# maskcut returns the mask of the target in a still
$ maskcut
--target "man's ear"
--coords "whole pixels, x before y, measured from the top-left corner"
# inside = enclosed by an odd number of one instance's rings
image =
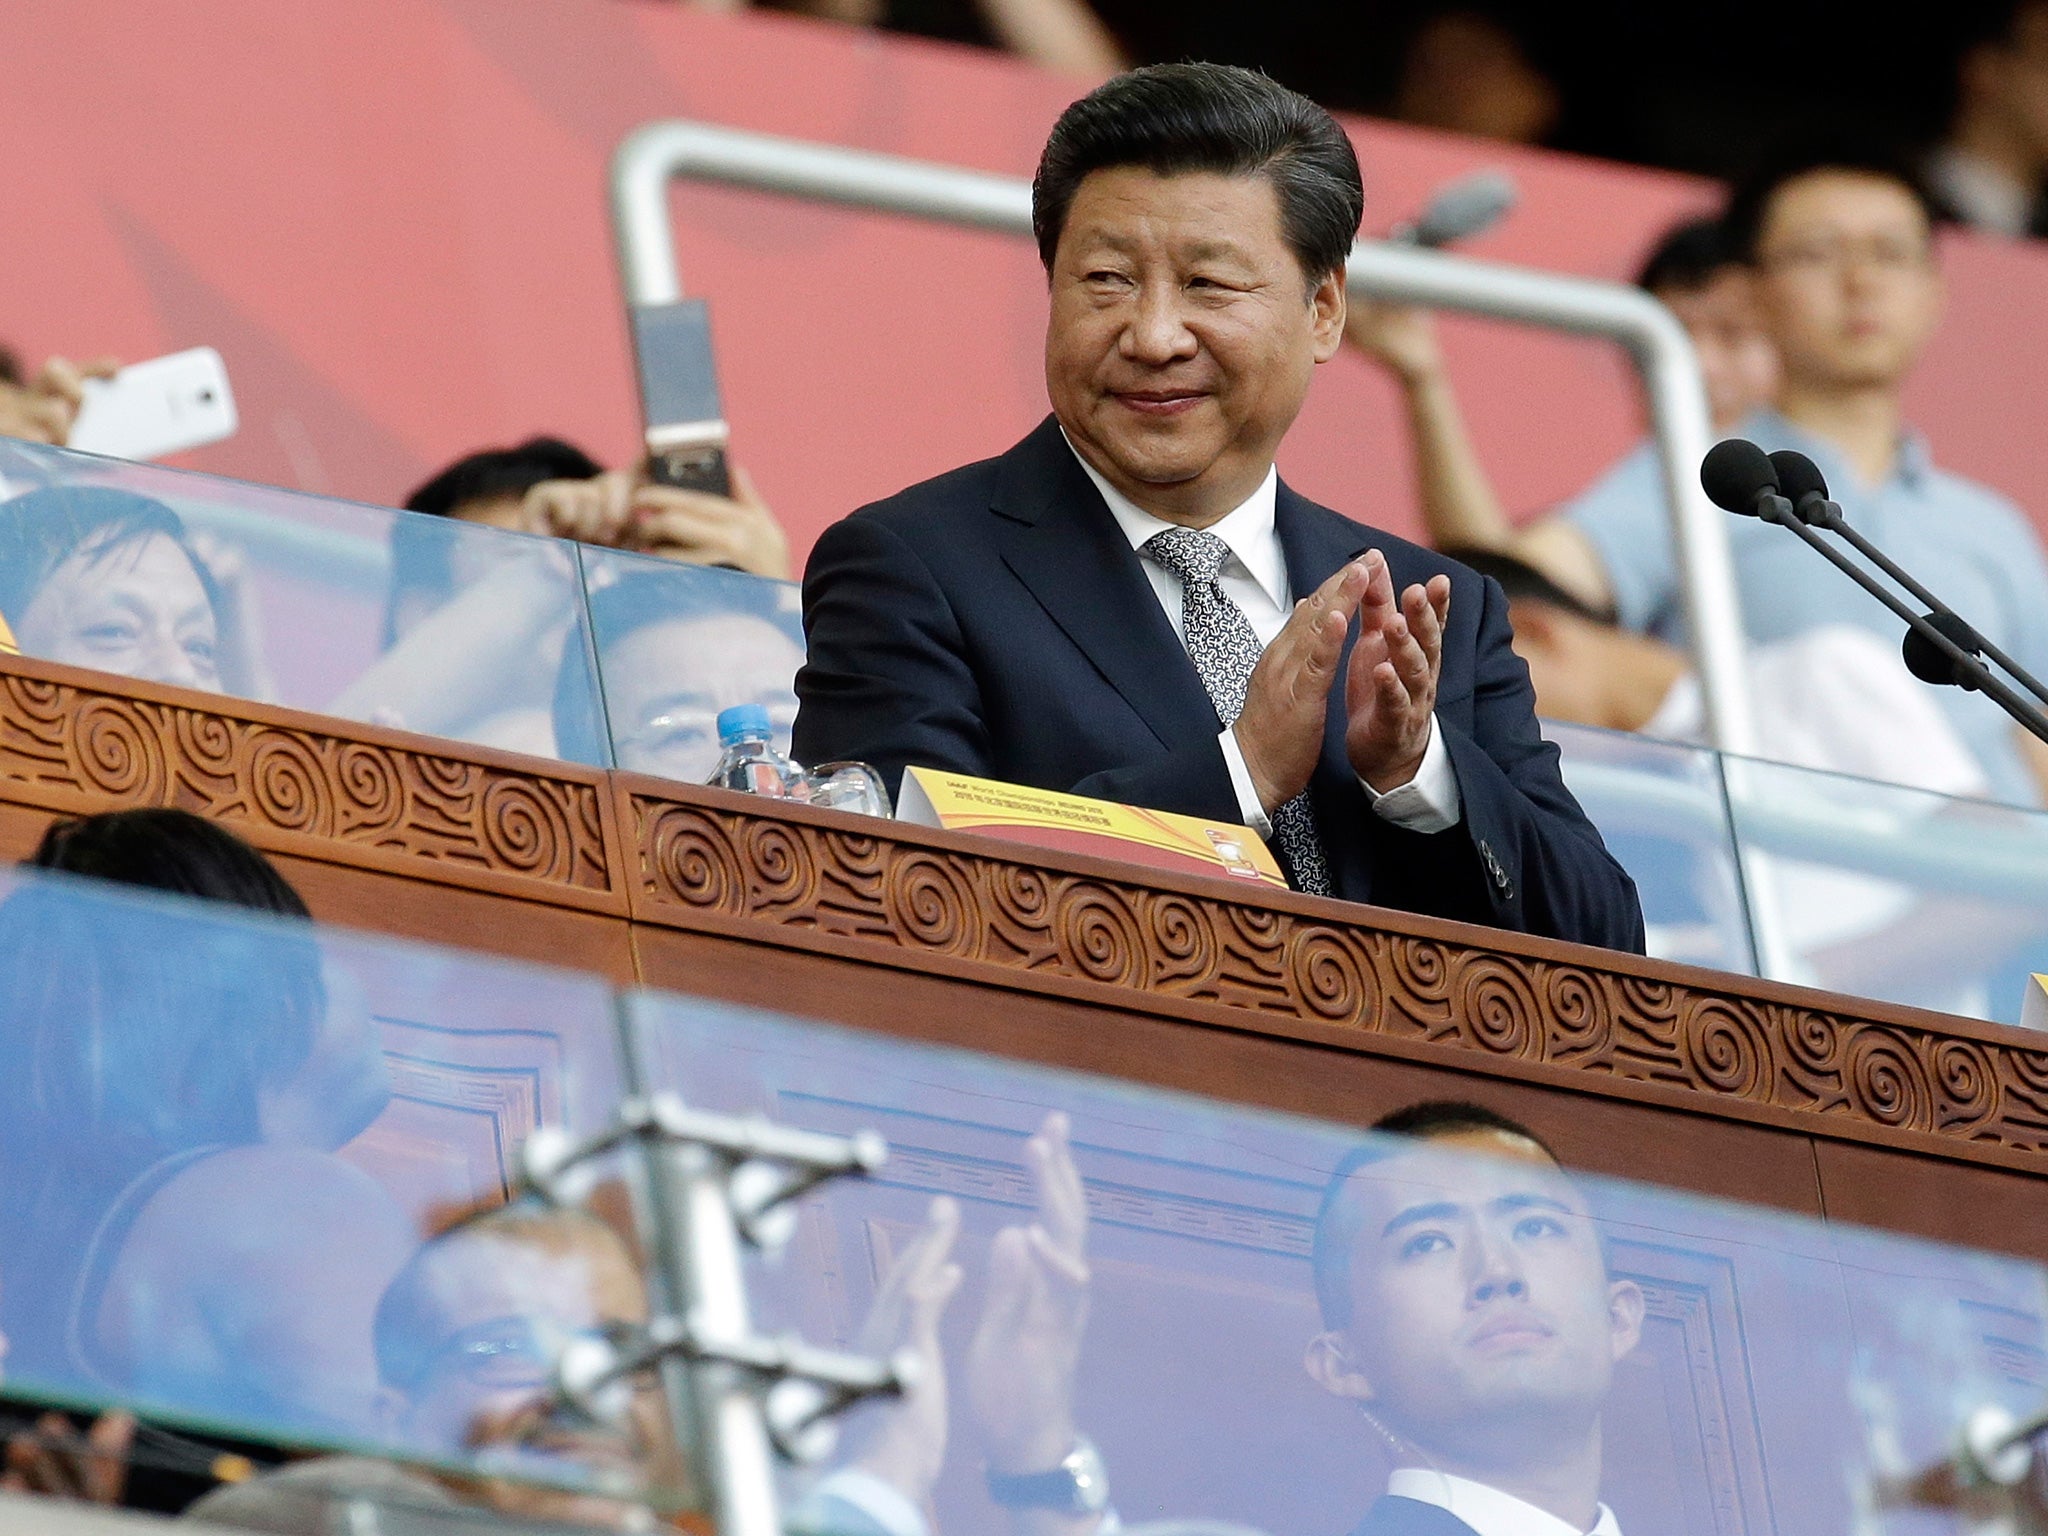
[[[1347,311],[1344,269],[1340,268],[1325,275],[1310,293],[1311,319],[1315,362],[1322,363],[1335,356],[1343,341]]]
[[[1645,1298],[1638,1285],[1631,1281],[1612,1281],[1609,1288],[1609,1309],[1613,1359],[1619,1361],[1634,1349],[1640,1340],[1646,1308]]]
[[[1304,1370],[1316,1384],[1332,1395],[1368,1403],[1376,1397],[1373,1386],[1365,1374],[1354,1361],[1348,1339],[1342,1331],[1332,1330],[1318,1334],[1310,1340],[1304,1355]]]

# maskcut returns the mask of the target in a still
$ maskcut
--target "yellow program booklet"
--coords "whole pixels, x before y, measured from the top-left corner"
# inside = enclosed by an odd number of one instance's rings
[[[2048,974],[2032,973],[2026,984],[2020,1023],[2025,1030],[2048,1031]]]
[[[1285,879],[1264,842],[1247,827],[916,767],[906,770],[898,798],[897,818],[915,824],[965,831],[1046,847],[1085,853],[1184,872],[1222,874],[1286,888]]]

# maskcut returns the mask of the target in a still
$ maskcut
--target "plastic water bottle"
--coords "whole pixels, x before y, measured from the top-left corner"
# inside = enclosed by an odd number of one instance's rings
[[[741,704],[724,709],[716,716],[722,755],[708,782],[714,786],[767,797],[804,801],[810,799],[810,780],[801,768],[773,744],[773,730],[767,710],[759,704]]]

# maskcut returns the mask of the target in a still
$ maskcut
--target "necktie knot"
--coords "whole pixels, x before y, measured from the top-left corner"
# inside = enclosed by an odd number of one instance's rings
[[[1230,546],[1221,538],[1204,530],[1176,527],[1154,534],[1141,546],[1142,552],[1160,566],[1176,575],[1186,584],[1214,582],[1231,554]]]

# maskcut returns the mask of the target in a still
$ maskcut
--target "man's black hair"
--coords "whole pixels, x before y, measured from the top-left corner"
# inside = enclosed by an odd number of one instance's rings
[[[1033,182],[1033,226],[1043,263],[1049,274],[1073,198],[1087,175],[1116,167],[1140,167],[1162,176],[1196,173],[1266,177],[1278,193],[1283,234],[1312,283],[1344,267],[1362,216],[1364,195],[1355,151],[1340,124],[1318,104],[1251,69],[1207,63],[1149,65],[1116,76],[1064,110],[1048,139]]]
[[[1721,216],[1689,218],[1669,228],[1648,252],[1635,279],[1636,286],[1653,294],[1672,291],[1690,293],[1703,289],[1737,262]]]
[[[243,907],[252,910],[309,920],[311,915],[300,896],[261,852],[227,829],[181,808],[144,807],[52,822],[26,863],[30,867],[56,870]]]
[[[602,466],[577,446],[552,436],[536,436],[513,446],[479,451],[456,460],[413,491],[403,504],[406,510],[440,516],[456,516],[462,507],[471,503],[523,495],[535,485],[558,479],[588,480],[603,472]]]
[[[653,624],[723,617],[755,617],[784,629],[788,623],[789,584],[740,572],[701,566],[655,568],[650,565],[588,593],[589,631],[579,619],[566,638],[556,680],[552,710],[557,757],[593,765],[609,761],[604,726],[596,700],[601,684],[592,678],[588,634],[594,634],[600,672],[604,656],[632,634]]]
[[[23,612],[53,572],[76,553],[96,561],[157,535],[172,541],[189,560],[211,608],[219,615],[222,595],[209,567],[196,553],[183,520],[170,507],[154,499],[107,486],[57,485],[37,488],[0,504],[0,614],[19,637]]]
[[[1543,572],[1517,557],[1499,550],[1479,548],[1448,547],[1441,552],[1476,572],[1497,582],[1510,602],[1529,602],[1553,607],[1594,623],[1612,627],[1618,622],[1612,613],[1601,611],[1568,591]]]
[[[1764,225],[1777,194],[1788,184],[1814,174],[1839,173],[1891,181],[1913,198],[1924,214],[1930,228],[1944,220],[1944,212],[1913,159],[1901,146],[1860,136],[1817,133],[1784,140],[1772,146],[1734,186],[1724,217],[1731,258],[1752,265],[1756,264]]]
[[[1319,1205],[1312,1242],[1312,1267],[1319,1306],[1326,1329],[1346,1328],[1352,1322],[1351,1265],[1357,1229],[1346,1213],[1353,1209],[1346,1197],[1351,1180],[1362,1169],[1410,1150],[1403,1141],[1428,1141],[1477,1132],[1497,1132],[1527,1140],[1556,1162],[1555,1153],[1540,1137],[1519,1122],[1477,1103],[1432,1099],[1387,1114],[1370,1127],[1375,1139],[1357,1146],[1340,1161],[1326,1185]]]

